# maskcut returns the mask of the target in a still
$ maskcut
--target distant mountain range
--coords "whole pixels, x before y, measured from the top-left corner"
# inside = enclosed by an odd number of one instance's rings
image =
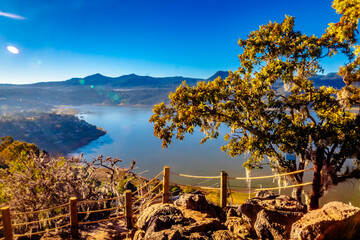
[[[125,75],[117,77],[110,77],[102,75],[99,73],[82,78],[73,78],[64,81],[46,82],[40,82],[32,84],[21,84],[17,85],[9,84],[0,84],[0,89],[9,87],[13,88],[36,87],[34,88],[43,87],[60,87],[95,86],[93,87],[99,86],[109,88],[150,88],[169,88],[180,85],[184,80],[190,85],[195,85],[199,81],[210,81],[215,79],[219,76],[224,79],[229,75],[227,71],[218,71],[207,79],[195,78],[178,76],[170,77],[161,77],[141,76],[134,74]],[[334,73],[330,73],[326,75],[321,75],[311,78],[314,82],[316,86],[332,86],[339,89],[345,85],[341,77]]]
[[[126,104],[136,105],[137,104],[149,106],[163,101],[169,102],[168,96],[170,92],[175,90],[183,81],[190,85],[194,85],[200,81],[210,81],[218,77],[225,78],[229,75],[227,71],[218,71],[213,75],[206,79],[177,76],[173,77],[159,77],[141,76],[134,74],[125,75],[118,77],[110,77],[104,76],[99,73],[82,78],[73,78],[65,81],[51,82],[42,82],[31,84],[14,85],[12,84],[0,84],[0,113],[5,113],[13,111],[34,110],[46,111],[57,105],[105,104],[113,105]],[[345,85],[341,77],[334,73],[328,73],[330,74],[317,76],[312,79],[317,87],[322,86],[332,86],[339,89]]]
[[[63,87],[68,86],[101,86],[109,88],[122,88],[145,87],[159,87],[163,88],[181,84],[184,80],[190,84],[194,84],[198,81],[204,80],[202,79],[192,78],[188,78],[179,76],[171,77],[159,77],[141,76],[134,74],[125,75],[118,77],[108,77],[97,73],[98,74],[91,75],[84,78],[73,78],[65,81],[53,82],[43,82],[32,84],[30,85],[35,87],[43,86],[50,87],[55,86],[59,86]]]

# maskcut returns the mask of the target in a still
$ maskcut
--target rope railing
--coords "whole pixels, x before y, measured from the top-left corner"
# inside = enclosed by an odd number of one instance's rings
[[[124,215],[120,215],[122,216],[112,217],[114,218],[103,219],[95,221],[85,222],[80,222],[77,224],[81,225],[94,224],[104,222],[118,219],[123,218],[126,216]]]
[[[293,185],[285,186],[278,187],[266,188],[255,189],[255,191],[266,190],[276,190],[281,189],[292,188],[304,186],[312,185],[312,182],[308,182],[306,183]]]
[[[220,188],[212,187],[200,186],[196,186],[194,187],[198,187],[202,189],[209,190],[220,190]]]
[[[248,192],[252,193],[255,193],[259,191],[259,190],[256,189],[246,189],[242,190],[232,189],[227,190],[232,193],[232,192],[245,193],[250,193]],[[260,189],[260,190],[264,190],[266,188],[264,188]]]
[[[28,225],[37,223],[49,221],[61,218],[70,217],[70,216],[69,212],[68,214],[60,215],[50,218],[38,220],[37,221],[27,222],[22,223],[12,224],[12,226],[16,227]]]
[[[122,196],[117,196],[119,197],[115,197],[107,199],[93,200],[84,200],[77,202],[80,204],[85,204],[98,203],[108,201],[116,200],[124,197]]]
[[[95,213],[109,211],[121,209],[126,207],[124,206],[117,206],[119,207],[108,208],[96,210],[92,210],[83,212],[78,212],[78,214],[84,214]]]
[[[274,175],[263,176],[255,177],[248,177],[250,178],[244,177],[239,177],[231,178],[233,177],[228,177],[228,179],[237,180],[252,180],[263,179],[279,177],[290,175],[296,174],[298,173],[305,172],[311,170],[313,170],[313,168],[309,168],[309,169],[300,170],[291,172],[285,173]]]
[[[36,235],[40,235],[47,232],[68,227],[71,226],[71,234],[73,238],[79,237],[78,226],[83,225],[94,224],[124,218],[126,219],[126,227],[130,228],[132,224],[132,206],[147,197],[156,190],[163,185],[163,191],[161,191],[154,197],[145,203],[137,209],[137,213],[141,209],[148,205],[165,192],[166,186],[168,190],[169,180],[169,168],[165,167],[163,171],[133,193],[129,190],[125,191],[124,196],[120,196],[106,199],[77,201],[77,198],[71,196],[69,203],[64,204],[45,209],[26,212],[19,212],[11,213],[10,209],[8,206],[1,209],[2,220],[3,224],[0,228],[4,233],[4,238],[0,238],[6,240],[16,238]],[[18,227],[30,226],[34,224],[39,224],[43,222],[49,222],[48,227],[53,225],[57,226],[56,222],[50,222],[57,219],[64,219],[69,217],[69,223],[61,226],[46,229],[42,231],[23,233],[25,234],[15,234],[13,229]],[[50,211],[57,209],[61,212],[60,209],[65,207],[69,207],[69,212],[65,214],[55,216],[37,220],[36,221],[20,222],[12,222],[10,218],[18,216],[26,216],[29,218],[31,217],[27,215],[32,215],[42,213],[46,213],[50,214]],[[78,212],[79,205],[86,204],[98,203],[120,199],[124,198],[125,205],[95,210],[81,211]],[[110,214],[110,218],[102,219],[86,222],[85,221],[79,222],[78,217],[79,214],[87,214],[113,211],[123,209],[125,211],[116,211]],[[135,201],[132,201],[132,195],[137,193],[156,181],[163,173],[164,175],[163,180],[140,198]],[[28,229],[28,227],[24,229]]]
[[[37,214],[35,213],[47,212],[55,209],[62,208],[70,205],[68,204],[70,203],[65,203],[67,204],[64,204],[57,206],[46,209],[39,210],[28,212],[15,212],[12,216],[24,215]]]
[[[217,179],[221,177],[219,176],[201,176],[191,175],[178,173],[170,172],[171,174],[183,177],[194,178],[202,178],[213,179]]]
[[[136,190],[136,191],[132,193],[134,195],[139,192],[139,191],[143,189],[150,184],[156,180],[157,180],[158,177],[162,175],[160,174],[163,174],[163,171],[161,172],[156,176],[153,178],[147,183],[140,188]]]
[[[61,229],[67,227],[71,226],[69,225],[71,224],[65,224],[67,225],[63,225],[58,227],[47,229],[43,231],[29,233],[21,234],[15,234],[14,237],[18,237],[16,238],[23,237],[37,235],[49,232],[50,231]]]
[[[130,190],[125,190],[124,195],[107,199],[93,200],[84,200],[77,202],[77,197],[72,197],[68,203],[46,209],[39,210],[28,212],[16,212],[11,215],[9,206],[1,208],[3,225],[0,228],[3,231],[5,240],[11,240],[15,237],[22,237],[42,234],[51,231],[71,226],[71,236],[75,239],[79,237],[79,225],[84,225],[93,224],[125,218],[126,227],[131,229],[133,221],[133,214],[139,213],[143,209],[148,206],[161,196],[162,198],[162,203],[168,203],[170,194],[169,188],[170,178],[170,174],[188,178],[213,179],[218,179],[221,181],[207,186],[201,186],[206,180],[198,184],[197,188],[220,191],[220,207],[227,207],[227,197],[229,192],[236,192],[236,190],[230,188],[230,183],[229,179],[238,180],[250,180],[280,177],[308,171],[312,170],[312,168],[274,175],[269,176],[253,177],[246,178],[240,177],[230,178],[226,172],[222,170],[220,176],[199,176],[170,172],[170,167],[164,167],[163,171],[132,193]],[[22,234],[14,234],[13,229],[16,227],[20,227],[43,222],[50,221],[47,227],[53,226],[57,226],[56,219],[64,219],[64,223],[70,222],[67,224],[37,232],[33,232]],[[62,214],[56,216],[29,222],[18,222],[12,223],[11,218],[15,216],[24,215],[30,220],[28,215],[46,212],[50,215],[51,210],[59,209],[59,211],[53,212],[51,214],[57,213]],[[78,211],[79,205],[84,204],[99,203],[107,201],[117,200],[115,199],[123,199],[119,202],[115,202],[109,203],[109,208],[89,210],[90,207],[85,211]],[[102,212],[110,212],[104,216],[109,218],[86,222],[84,218],[79,223],[78,218],[79,214],[86,214],[99,213]],[[247,188],[250,196],[250,191],[273,190],[298,187],[311,185],[312,182],[305,183],[288,186],[251,189]],[[149,190],[142,196],[136,194],[147,187]],[[64,214],[65,211],[60,209],[69,206],[68,213]],[[163,174],[163,179],[158,183],[154,182]],[[160,188],[159,193],[153,193]],[[27,226],[23,231],[29,230]],[[142,205],[138,203],[142,201]],[[121,205],[122,202],[126,205]],[[132,210],[135,206],[135,211]],[[86,208],[80,207],[85,210]]]
[[[152,189],[143,196],[135,201],[134,203],[133,201],[133,205],[134,205],[139,202],[151,193],[156,190],[159,186],[163,184],[163,182],[161,182],[158,184]]]
[[[157,198],[161,195],[162,195],[162,192],[159,193],[154,197],[151,199],[145,204],[144,204],[132,213],[136,214],[137,213],[142,209],[147,206]]]

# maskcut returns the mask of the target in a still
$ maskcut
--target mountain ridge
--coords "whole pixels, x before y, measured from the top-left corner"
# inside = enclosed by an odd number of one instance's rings
[[[116,77],[111,77],[103,75],[99,73],[94,74],[80,78],[77,77],[62,81],[44,82],[39,82],[28,84],[8,84],[10,83],[0,84],[0,87],[50,87],[59,86],[63,87],[76,86],[104,86],[110,88],[144,87],[162,87],[178,85],[185,81],[190,85],[195,85],[199,81],[211,81],[219,77],[223,79],[229,75],[228,71],[218,71],[208,78],[198,78],[178,76],[161,77],[143,76],[132,73],[132,74],[123,75]],[[320,75],[310,78],[310,79],[314,81],[315,86],[319,86],[324,85],[339,88],[343,87],[345,84],[340,76],[335,73],[329,73],[325,75]]]
[[[114,105],[137,105],[150,106],[162,102],[169,103],[169,97],[170,92],[174,92],[179,85],[184,81],[191,86],[195,85],[200,81],[211,81],[218,77],[225,78],[229,75],[227,71],[219,71],[206,79],[177,76],[171,77],[161,77],[141,76],[134,74],[123,75],[118,77],[111,77],[105,76],[99,73],[87,76],[83,78],[72,78],[64,81],[50,82],[41,82],[30,84],[0,84],[0,113],[4,114],[19,111],[49,111],[58,105],[76,105],[91,104]],[[326,86],[331,86],[335,88],[342,88],[345,84],[340,76],[335,73],[326,74],[313,77],[315,87]],[[280,91],[284,91],[284,87],[281,81],[274,87]]]

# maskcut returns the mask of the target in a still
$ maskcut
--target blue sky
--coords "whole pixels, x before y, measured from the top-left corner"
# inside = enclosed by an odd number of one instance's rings
[[[308,34],[321,35],[329,22],[337,22],[339,17],[331,7],[331,1],[320,0],[316,1],[302,0],[257,0],[252,1],[244,0],[131,0],[34,0],[30,1],[20,0],[0,0],[0,83],[26,83],[44,81],[66,80],[72,77],[82,77],[96,73],[114,77],[131,73],[154,76],[183,76],[207,78],[218,70],[236,70],[239,66],[238,55],[241,50],[237,44],[238,38],[245,38],[250,32],[271,21],[282,21],[286,15],[296,16],[296,29]],[[325,72],[336,71],[339,65],[344,63],[344,59],[338,58],[324,62]],[[16,55],[9,52],[6,46],[15,46],[21,52]]]

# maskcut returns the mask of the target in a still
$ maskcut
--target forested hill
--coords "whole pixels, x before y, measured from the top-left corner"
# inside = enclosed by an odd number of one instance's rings
[[[51,153],[68,153],[75,149],[85,145],[105,134],[105,131],[80,119],[73,115],[66,115],[51,113],[45,113],[25,112],[20,114],[4,115],[0,116],[0,137],[11,136],[16,140],[34,143],[41,149],[43,149]]]
[[[214,79],[219,76],[225,79],[228,75],[228,71],[218,71],[213,75],[206,79],[183,77],[179,76],[171,77],[159,77],[141,76],[134,74],[125,75],[118,77],[108,77],[100,74],[96,74],[82,78],[73,78],[65,81],[53,82],[43,82],[32,84],[15,85],[9,84],[0,84],[0,114],[16,111],[30,110],[45,111],[49,110],[56,105],[75,105],[90,104],[121,105],[125,104],[134,105],[144,105],[151,106],[160,102],[169,102],[168,96],[170,92],[174,91],[183,81],[190,85],[194,85],[200,81],[209,81]],[[313,78],[316,86],[332,86],[336,88],[340,88],[345,85],[341,77],[334,73],[322,75]],[[283,88],[280,84],[278,87]]]

